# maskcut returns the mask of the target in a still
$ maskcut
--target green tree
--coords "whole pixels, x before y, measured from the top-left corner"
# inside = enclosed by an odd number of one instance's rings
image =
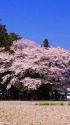
[[[18,35],[17,35],[13,32],[11,32],[9,36],[10,36],[10,37],[13,41],[18,40],[23,38],[21,37]]]
[[[0,45],[1,47],[6,46],[4,44],[7,39],[9,38],[6,27],[5,25],[0,24]]]
[[[49,44],[48,39],[46,39],[43,41],[43,45],[45,48],[50,47]]]
[[[14,33],[12,33],[8,34],[6,27],[7,26],[0,23],[0,47],[5,47],[6,52],[8,50],[9,52],[10,48],[10,47],[13,43],[13,41],[21,39],[21,38],[23,38],[18,35]],[[0,21],[2,21],[1,18]]]
[[[12,41],[11,38],[10,38],[6,28],[6,25],[4,25],[0,23],[0,47],[12,46],[10,45],[12,45]],[[1,20],[1,19],[0,18],[0,20]]]

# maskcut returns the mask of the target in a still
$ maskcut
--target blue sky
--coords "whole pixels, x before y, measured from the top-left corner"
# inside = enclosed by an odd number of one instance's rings
[[[8,32],[14,32],[18,34],[24,38],[34,41],[39,44],[42,44],[44,39],[47,38],[49,40],[50,46],[57,47],[55,46],[60,46],[66,49],[70,50],[70,0],[0,0],[0,18],[4,19],[3,20],[2,23],[7,25]]]

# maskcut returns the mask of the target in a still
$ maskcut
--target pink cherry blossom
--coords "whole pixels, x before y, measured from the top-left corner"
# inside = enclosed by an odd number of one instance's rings
[[[4,51],[4,49],[0,48],[0,70],[1,78],[3,81],[1,84],[4,84],[4,81],[5,81],[8,79],[8,75],[11,75],[11,79],[7,85],[7,88],[9,88],[8,86],[12,85],[21,84],[21,82],[23,86],[27,86],[28,89],[37,89],[40,85],[44,83],[45,84],[49,83],[50,84],[56,84],[62,85],[60,84],[67,86],[65,85],[70,85],[70,51],[64,49],[59,47],[53,48],[55,47],[51,47],[46,49],[45,48],[38,45],[36,43],[29,40],[28,40],[23,39],[16,42],[15,40],[11,48],[11,49],[15,51],[15,53],[10,55],[9,53]],[[14,73],[10,74],[7,72],[10,71]]]

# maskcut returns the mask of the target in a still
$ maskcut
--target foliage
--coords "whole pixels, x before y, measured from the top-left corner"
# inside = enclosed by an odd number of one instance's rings
[[[50,106],[56,106],[58,104],[56,103],[50,103]]]
[[[56,103],[58,102],[48,102],[46,103],[35,103],[35,105],[48,106],[64,106],[64,103],[63,102],[59,103],[60,102]],[[68,107],[70,104],[70,103],[68,103]]]
[[[7,32],[6,25],[0,24],[0,47],[5,47],[5,50],[8,51],[10,50],[10,46],[12,45],[14,40],[18,40],[22,38],[20,36],[15,34],[16,33],[10,33],[10,34]],[[1,21],[1,20],[0,19],[0,21]]]
[[[49,103],[40,103],[39,105],[45,106],[49,106],[51,104]]]
[[[41,47],[27,40],[23,39],[21,40],[18,41],[20,42],[14,42],[12,47],[11,48],[13,47],[13,49],[15,52],[15,54],[13,55],[9,55],[9,53],[3,52],[0,48],[1,55],[0,53],[0,80],[1,78],[0,84],[6,85],[5,84],[5,80],[6,82],[10,74],[9,71],[14,71],[14,74],[12,75],[10,80],[6,87],[9,91],[10,85],[16,86],[14,85],[18,84],[18,87],[15,88],[20,88],[20,91],[16,94],[20,94],[20,97],[21,95],[23,99],[26,98],[27,92],[26,94],[23,94],[24,92],[23,90],[25,86],[26,87],[26,91],[28,92],[36,90],[38,90],[38,93],[39,97],[43,97],[43,93],[46,100],[46,94],[51,93],[52,89],[48,86],[46,89],[46,86],[43,86],[43,84],[45,85],[50,84],[49,85],[53,85],[54,87],[55,88],[59,90],[64,89],[65,86],[66,88],[68,84],[70,87],[70,51],[64,49],[59,47],[55,48],[49,47],[51,48],[46,49],[43,47]],[[8,74],[5,74],[3,77],[1,74],[4,73],[6,72],[4,71],[8,71]],[[19,46],[20,44],[23,45],[22,50]],[[54,93],[52,92],[54,95],[56,93]],[[37,94],[37,93],[33,93],[33,94]],[[56,96],[55,95],[54,96],[52,99]],[[42,85],[42,89],[41,87]],[[33,96],[35,95],[31,95]],[[34,98],[36,97],[32,97]],[[25,47],[26,46],[28,47]],[[12,90],[13,92],[13,89]],[[56,95],[57,97],[57,94]]]
[[[13,41],[17,40],[15,41],[22,39],[22,37],[19,37],[21,36],[14,34],[16,33],[11,32],[9,36],[12,41]]]
[[[5,25],[1,25],[0,23],[0,46],[3,47],[4,47],[6,43],[6,39],[7,41],[9,37],[7,32],[6,27]]]
[[[5,51],[8,51],[10,55],[11,54],[14,54],[15,53],[13,49],[12,51],[9,46],[5,46]]]
[[[55,103],[51,102],[53,103],[48,102],[46,103],[40,103],[35,105],[37,105],[48,106],[55,106],[59,104],[57,103]]]
[[[59,104],[62,106],[64,106],[64,103],[62,102]]]
[[[68,106],[70,106],[70,102],[69,101]]]
[[[46,39],[43,41],[43,45],[45,48],[50,47],[49,44],[48,39]]]

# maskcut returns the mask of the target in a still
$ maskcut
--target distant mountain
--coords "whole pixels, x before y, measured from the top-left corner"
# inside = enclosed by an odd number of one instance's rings
[[[29,91],[36,90],[43,84],[45,84],[54,85],[56,89],[62,89],[70,86],[70,51],[64,49],[59,47],[55,48],[50,47],[46,49],[45,48],[35,44],[36,43],[29,40],[22,39],[17,41],[15,41],[11,47],[11,49],[15,52],[11,54],[10,55],[8,51],[7,53],[3,48],[0,48],[0,89],[2,92],[2,94],[6,93],[6,91],[10,90],[12,86],[18,90],[20,90],[20,93],[23,93],[24,90]]]

